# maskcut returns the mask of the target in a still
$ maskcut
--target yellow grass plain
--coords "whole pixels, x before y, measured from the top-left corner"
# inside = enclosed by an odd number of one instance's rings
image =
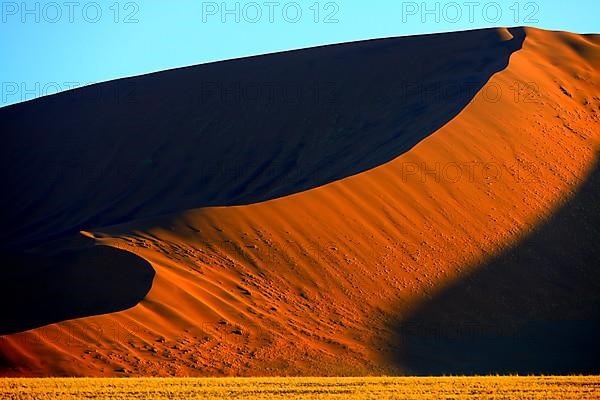
[[[510,399],[544,400],[557,399],[600,399],[600,376],[489,376],[485,377],[377,377],[327,378],[313,377],[291,378],[286,377],[264,378],[10,378],[0,379],[0,394],[3,399],[59,399],[63,400],[74,399],[218,399],[230,398],[241,399],[397,399],[415,400]]]

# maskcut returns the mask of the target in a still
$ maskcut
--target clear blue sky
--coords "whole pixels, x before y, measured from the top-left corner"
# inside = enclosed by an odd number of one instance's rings
[[[373,38],[472,29],[485,27],[526,25],[540,28],[588,33],[600,33],[600,0],[476,1],[466,0],[448,1],[356,0],[323,1],[307,0],[289,1],[284,0],[232,1],[152,0],[126,1],[1,1],[2,17],[0,24],[0,70],[2,86],[0,107],[74,86],[194,64],[319,45]]]

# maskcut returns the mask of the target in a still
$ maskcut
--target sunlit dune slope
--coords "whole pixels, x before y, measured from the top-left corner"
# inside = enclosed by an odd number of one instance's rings
[[[184,85],[159,102],[116,108],[109,113],[143,112],[152,123],[144,127],[119,118],[119,131],[107,130],[106,114],[76,100],[94,93],[94,86],[58,99],[47,98],[0,112],[2,123],[14,134],[30,112],[47,119],[70,105],[77,111],[61,127],[69,138],[85,137],[86,132],[72,130],[83,114],[97,136],[76,161],[86,169],[44,174],[44,161],[54,167],[77,141],[61,143],[37,129],[33,137],[10,141],[23,152],[2,155],[18,165],[10,183],[15,197],[6,201],[7,225],[5,247],[19,254],[24,251],[54,256],[58,248],[87,248],[95,244],[129,252],[150,263],[155,272],[152,288],[136,306],[119,312],[69,320],[0,338],[0,371],[5,375],[321,375],[522,371],[516,355],[503,366],[472,357],[450,362],[457,352],[425,344],[453,335],[443,331],[449,325],[465,339],[459,353],[482,352],[469,337],[517,337],[525,323],[543,323],[548,335],[559,335],[553,324],[569,320],[589,323],[569,339],[592,344],[600,301],[597,240],[600,236],[596,166],[600,135],[600,36],[525,29],[491,30],[357,43],[209,65],[204,73],[239,79],[240,69],[250,71],[244,80],[280,61],[272,80],[291,75],[301,89],[305,80],[324,78],[320,83],[333,83],[324,96],[302,100],[298,106],[278,103],[272,118],[225,118],[230,108],[172,110],[168,103],[195,91]],[[546,257],[557,243],[536,239],[552,220],[563,221],[565,215],[577,216],[577,238],[556,257]],[[157,74],[144,77],[154,91],[192,75],[194,69],[182,69],[170,76]],[[527,372],[552,372],[557,354],[550,347],[527,365]],[[598,362],[587,360],[561,372],[600,372]],[[494,283],[524,285],[516,296],[503,296]],[[260,107],[245,94],[235,104],[227,94],[221,105]],[[538,281],[526,269],[538,259],[545,268]],[[185,135],[193,119],[203,139],[196,142]],[[463,298],[452,291],[456,287],[479,295]],[[448,322],[437,314],[445,306],[453,319]],[[573,347],[572,351],[595,354],[597,348]],[[492,264],[492,279],[477,276]],[[346,67],[340,72],[327,69],[337,61]],[[297,76],[297,59],[301,59],[305,75]],[[43,150],[28,152],[27,139]],[[205,114],[224,113],[220,118],[204,119]],[[571,202],[584,189],[584,202]],[[68,236],[77,229],[87,240]],[[247,126],[253,135],[245,136],[239,126]],[[20,292],[27,293],[26,279],[21,280]],[[330,59],[323,71],[319,60]],[[117,162],[120,170],[107,168]],[[169,113],[169,119],[154,118]]]

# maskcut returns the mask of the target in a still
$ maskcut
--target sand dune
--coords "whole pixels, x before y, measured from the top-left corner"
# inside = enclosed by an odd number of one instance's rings
[[[510,54],[522,46],[522,32],[510,40],[494,29],[467,33],[453,33],[444,38],[436,35],[360,42],[203,65],[105,83],[0,109],[0,122],[6,144],[0,153],[6,166],[3,178],[10,189],[0,208],[3,225],[2,248],[25,248],[79,231],[193,208],[253,203],[300,192],[362,172],[393,159],[452,119],[475,95],[492,74],[506,67]]]
[[[600,135],[600,36],[513,28],[359,42],[216,63],[105,83],[1,109],[0,121],[6,144],[1,151],[7,194],[2,201],[2,249],[6,255],[2,275],[21,284],[2,298],[3,322],[0,340],[0,372],[4,375],[332,375],[393,373],[554,372],[565,353],[572,357],[561,372],[600,372],[593,340],[600,302],[597,240],[599,236],[596,166]],[[104,271],[103,254],[77,265],[64,254],[90,251],[90,242],[103,251],[119,251]],[[526,347],[540,337],[542,329],[548,341],[523,362]],[[35,303],[55,305],[63,311],[45,319],[49,312]],[[79,275],[83,264],[93,272],[94,285]],[[79,290],[65,296],[57,281]],[[554,346],[563,339],[587,345]],[[509,348],[517,344],[506,356],[492,350]],[[22,303],[28,292],[37,300]],[[46,290],[55,269],[56,281]]]

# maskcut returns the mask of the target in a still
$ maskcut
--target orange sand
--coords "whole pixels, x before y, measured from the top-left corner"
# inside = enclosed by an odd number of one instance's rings
[[[316,188],[253,204],[180,210],[166,215],[137,219],[119,225],[86,229],[81,233],[99,244],[123,249],[149,261],[156,274],[150,291],[140,303],[124,311],[75,319],[0,337],[0,373],[4,375],[168,376],[279,375],[360,375],[407,372],[402,360],[390,361],[390,349],[403,345],[394,341],[393,323],[404,319],[446,287],[474,272],[480,265],[517,245],[580,188],[594,167],[600,144],[600,36],[527,29],[523,48],[512,54],[508,67],[495,74],[459,114],[407,152],[379,166]],[[509,40],[513,35],[501,29],[497,40]],[[588,278],[599,283],[600,274]],[[570,319],[568,310],[561,318]],[[417,118],[429,118],[427,112]]]

